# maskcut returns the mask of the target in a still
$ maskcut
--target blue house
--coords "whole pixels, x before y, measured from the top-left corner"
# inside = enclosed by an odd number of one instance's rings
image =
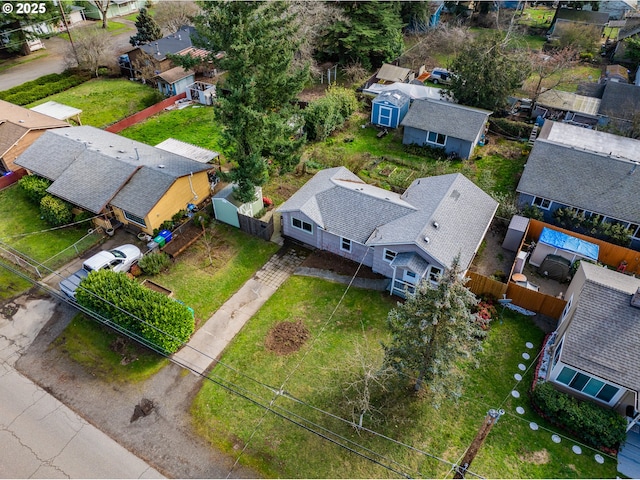
[[[448,155],[454,155],[465,160],[470,157],[474,149],[481,141],[486,131],[488,119],[492,112],[444,101],[428,99],[415,100],[401,124],[404,128],[403,137],[403,144],[438,147],[443,148]]]
[[[410,96],[399,90],[391,90],[389,91],[381,92],[372,102],[371,122],[376,125],[392,128],[397,128],[400,123],[409,110]]]

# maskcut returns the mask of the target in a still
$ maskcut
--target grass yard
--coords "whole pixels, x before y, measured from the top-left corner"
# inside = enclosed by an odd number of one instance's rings
[[[156,373],[169,362],[169,360],[135,342],[120,337],[116,332],[81,314],[77,314],[61,335],[55,340],[54,345],[76,362],[82,365],[95,376],[111,382],[132,383],[146,379]]]
[[[525,8],[522,14],[518,18],[518,24],[525,25],[532,27],[543,28],[549,28],[555,13],[555,9],[546,7],[533,7],[531,8]]]
[[[0,191],[0,241],[14,248],[39,262],[46,262],[46,267],[55,268],[66,263],[80,253],[98,242],[101,238],[96,234],[87,236],[88,224],[84,226],[51,230],[51,226],[41,219],[38,208],[27,199],[22,190],[17,184]],[[68,248],[83,238],[87,237],[77,245],[78,251],[74,248]]]
[[[56,101],[83,110],[81,117],[82,124],[102,128],[133,114],[160,101],[163,97],[158,91],[147,85],[123,79],[93,79],[69,90],[53,95],[34,103],[27,105],[27,109],[48,101]]]
[[[220,151],[221,126],[214,121],[215,111],[213,107],[197,106],[192,106],[179,110],[165,111],[148,119],[141,123],[132,126],[122,131],[120,135],[154,146],[168,138],[173,138],[215,151]]]
[[[21,277],[4,268],[4,263],[0,261],[0,303],[21,293],[30,288],[32,284]],[[12,265],[8,265],[12,268],[16,267]]]
[[[509,394],[516,383],[513,377],[527,341],[534,343],[531,354],[534,359],[544,336],[528,318],[506,311],[503,323],[493,321],[478,370],[467,367],[464,393],[458,404],[445,403],[436,411],[426,399],[419,399],[405,391],[388,395],[377,402],[381,412],[365,418],[363,426],[441,458],[443,462],[369,433],[356,431],[348,424],[321,413],[320,409],[350,420],[352,416],[344,401],[345,365],[355,359],[355,344],[379,360],[383,357],[379,342],[387,337],[384,324],[388,310],[396,304],[386,293],[352,289],[346,294],[342,306],[330,317],[346,286],[317,279],[293,276],[279,289],[232,342],[210,376],[266,405],[273,399],[273,390],[251,379],[278,389],[286,379],[285,391],[302,402],[280,395],[272,408],[291,417],[295,414],[316,423],[315,429],[325,428],[386,457],[371,456],[413,477],[450,477],[451,462],[457,462],[471,442],[489,408],[504,408],[507,412],[494,428],[473,464],[471,471],[490,478],[606,478],[615,476],[615,462],[607,457],[604,465],[598,465],[587,448],[580,457],[573,454],[568,439],[557,445],[543,429],[533,433],[527,423],[534,418],[543,428],[545,423],[531,414],[526,394],[532,373],[528,372],[518,389],[524,397],[516,402]],[[263,417],[264,410],[210,382],[205,382],[192,407],[196,428],[215,445],[236,457],[250,441],[241,458],[241,463],[251,465],[267,477],[312,478],[386,478],[400,476],[374,464],[272,414]],[[265,348],[265,338],[274,324],[301,320],[310,332],[309,338],[299,351],[280,357]],[[524,418],[515,418],[515,405],[525,406]]]
[[[253,275],[279,249],[277,245],[246,234],[235,228],[224,224],[214,223],[208,230],[207,234],[181,255],[168,271],[156,276],[153,280],[174,291],[175,297],[194,309],[197,320],[205,321]],[[211,262],[208,253],[209,246],[211,254]]]

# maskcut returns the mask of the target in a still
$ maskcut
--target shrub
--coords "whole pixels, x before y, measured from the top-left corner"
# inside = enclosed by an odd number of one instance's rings
[[[588,401],[580,401],[573,397],[557,390],[548,382],[542,382],[537,384],[532,393],[532,403],[552,422],[569,430],[588,444],[594,447],[616,448],[626,439],[626,422],[624,418],[613,410],[605,408]]]
[[[354,92],[345,88],[337,87],[331,87],[325,96],[311,103],[303,112],[307,137],[310,141],[317,140],[325,140],[334,131],[343,125],[346,120],[357,108],[358,104]]]
[[[405,152],[417,156],[426,157],[430,159],[443,160],[449,158],[444,147],[435,147],[430,145],[404,144],[403,148]]]
[[[532,205],[527,205],[521,210],[520,214],[525,217],[537,220],[544,220],[544,215],[541,209],[536,206]]]
[[[46,75],[37,79],[23,84],[4,91],[0,92],[0,99],[19,105],[26,105],[42,99],[52,95],[69,89],[87,81],[90,77],[85,74],[72,74],[68,73]]]
[[[37,205],[40,205],[41,199],[47,195],[46,189],[51,185],[51,181],[35,175],[28,175],[21,178],[18,183],[22,189],[23,189],[29,200]]]
[[[70,204],[56,197],[49,195],[45,195],[40,202],[40,213],[41,215],[47,223],[53,226],[59,226],[71,223],[73,216],[71,209],[72,209]]]
[[[171,263],[171,260],[167,254],[163,252],[152,252],[148,254],[143,256],[138,263],[143,272],[148,275],[156,275],[167,268],[168,268]]]
[[[513,121],[503,118],[490,118],[489,121],[491,131],[504,136],[518,138],[529,138],[533,127],[532,125],[522,122]]]
[[[76,298],[79,304],[110,320],[120,326],[142,337],[145,343],[168,354],[175,353],[189,338],[196,327],[192,311],[186,306],[159,293],[146,288],[124,274],[107,270],[93,271],[87,278],[83,279],[76,293]]]

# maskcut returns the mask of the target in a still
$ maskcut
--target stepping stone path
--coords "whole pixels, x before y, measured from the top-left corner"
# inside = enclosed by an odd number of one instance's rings
[[[535,346],[530,342],[528,342],[525,344],[526,348],[531,349]]]
[[[518,398],[520,397],[520,393],[518,391],[514,390],[511,393],[511,394],[514,398]]]
[[[529,426],[530,426],[531,429],[535,431],[539,428],[537,423],[535,422],[530,422]]]
[[[523,407],[519,406],[516,408],[516,412],[521,415],[525,413],[525,411]]]
[[[597,463],[599,464],[603,464],[604,462],[604,458],[603,456],[599,454],[595,454],[594,458]]]
[[[528,360],[530,359],[530,355],[527,353],[525,351],[522,355],[522,357],[523,359]]]
[[[518,382],[522,380],[522,376],[518,373],[517,372],[514,376],[514,377]]]
[[[526,366],[524,364],[520,363],[518,366],[519,370],[524,371],[526,370]]]
[[[555,434],[551,436],[553,443],[560,443],[561,441],[561,437],[559,435]]]
[[[573,448],[572,449],[575,454],[580,455],[582,452],[581,446],[575,445],[571,447]]]

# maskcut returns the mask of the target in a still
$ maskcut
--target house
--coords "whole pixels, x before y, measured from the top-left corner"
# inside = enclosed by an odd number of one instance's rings
[[[107,19],[127,15],[137,11],[141,8],[145,7],[146,0],[111,0],[108,8],[106,12]],[[95,4],[94,2],[83,2],[82,5],[84,8],[84,16],[87,18],[97,20],[102,20],[103,16],[101,11]]]
[[[211,166],[191,159],[89,126],[81,126],[47,131],[19,156],[16,163],[33,173],[53,181],[47,192],[91,213],[104,216],[112,225],[128,224],[150,234],[179,211],[186,209],[188,204],[200,204],[211,194],[207,173]]]
[[[629,84],[617,82],[607,82],[604,89],[598,112],[601,117],[606,117],[600,121],[615,127],[623,132],[632,128],[634,119],[640,110],[640,87],[633,84]]]
[[[403,139],[403,144],[413,144],[444,148],[447,154],[456,156],[465,159],[470,157],[474,149],[480,142],[486,131],[488,118],[492,112],[443,101],[428,99],[414,101],[401,124],[404,128]]]
[[[609,13],[600,11],[580,10],[558,7],[555,14],[550,27],[547,33],[547,37],[549,40],[558,38],[562,35],[563,31],[574,26],[590,26],[595,35],[601,36],[609,20]]]
[[[638,4],[637,0],[607,0],[605,1],[599,2],[599,12],[608,13],[610,20],[619,20],[623,19],[628,15],[638,11]],[[589,8],[591,4],[586,4],[583,8]]]
[[[463,272],[468,269],[489,227],[498,205],[493,199],[460,173],[416,179],[402,195],[367,184],[343,166],[320,171],[278,209],[282,216],[281,222],[283,235],[313,247],[331,252],[369,267],[390,279],[389,289],[392,294],[404,296],[406,290],[413,292],[416,284],[423,279],[435,282],[443,271],[451,267],[457,255]]]
[[[561,90],[550,89],[541,93],[536,100],[535,106],[532,112],[533,117],[541,117],[544,119],[557,120],[590,127],[597,125],[600,117],[598,113],[600,107],[601,99],[596,97],[561,91]]]
[[[70,126],[66,122],[38,112],[5,101],[0,99],[0,176],[12,171],[16,171],[21,168],[14,164],[15,159],[40,136],[49,129],[56,129]]]
[[[582,261],[566,292],[567,303],[559,321],[549,356],[551,363],[546,373],[547,377],[557,388],[581,399],[587,399],[604,406],[614,408],[622,414],[633,417],[639,408],[640,388],[640,358],[637,354],[640,349],[640,309],[634,299],[640,287],[640,279]]]
[[[177,66],[157,75],[157,86],[160,92],[167,96],[172,96],[186,92],[188,86],[194,83],[195,79],[195,72],[192,70],[185,70],[182,66]]]
[[[608,82],[612,82],[629,83],[629,72],[626,67],[624,67],[621,65],[616,64],[606,66],[605,72],[604,81]]]
[[[546,120],[538,135],[517,188],[518,202],[521,206],[534,205],[543,213],[545,221],[551,221],[554,212],[560,208],[571,208],[586,216],[599,215],[603,221],[621,223],[627,227],[632,236],[631,248],[640,249],[640,173],[637,168],[640,163],[640,141],[603,132],[582,128],[574,125]]]
[[[120,56],[119,61],[121,68],[122,74],[130,78],[137,78],[140,70],[144,68],[152,71],[156,74],[164,72],[174,67],[176,65],[166,56],[172,54],[181,54],[184,52],[192,52],[192,37],[196,32],[194,27],[185,26],[173,34],[164,37],[153,42],[138,46],[132,49]]]
[[[399,124],[405,116],[409,109],[410,97],[406,94],[399,90],[391,90],[380,93],[372,102],[371,122],[382,127],[397,128]]]

